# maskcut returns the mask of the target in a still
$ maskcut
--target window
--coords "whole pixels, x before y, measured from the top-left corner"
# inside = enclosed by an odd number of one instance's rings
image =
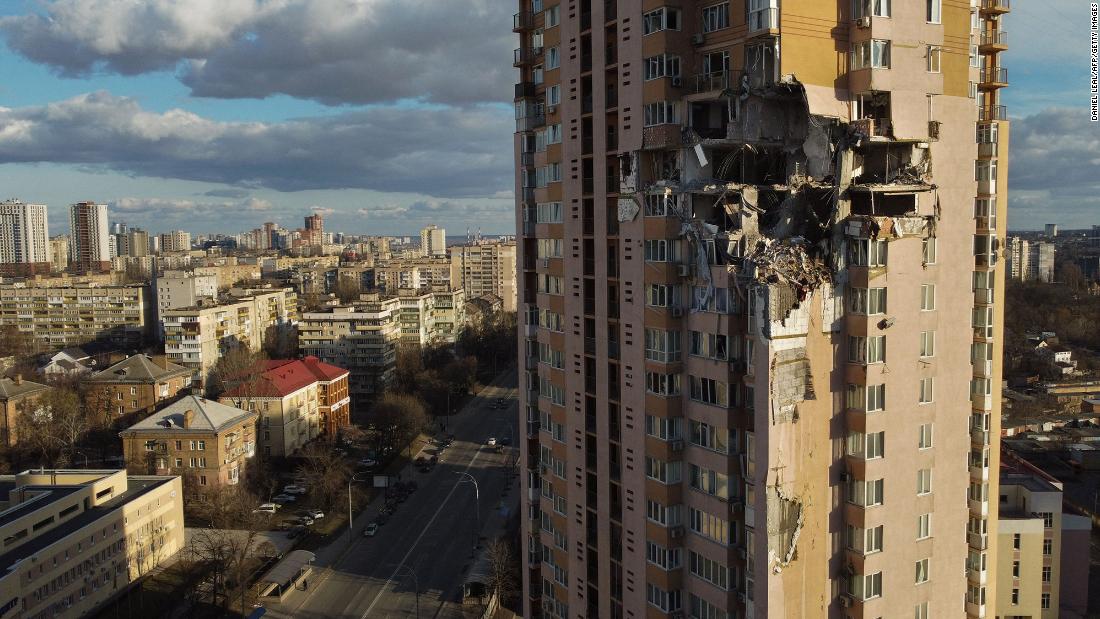
[[[646,433],[651,436],[664,440],[678,440],[682,438],[682,418],[678,417],[668,418],[646,415]]]
[[[872,506],[883,504],[884,479],[868,480],[854,480],[848,483],[848,502],[858,505],[865,506]]]
[[[1038,513],[1042,517],[1044,524],[1044,528],[1048,529],[1053,528],[1053,513],[1049,512]]]
[[[645,240],[644,255],[646,261],[651,262],[678,262],[681,257],[680,244],[679,240],[657,239]]]
[[[868,41],[852,44],[850,56],[850,70],[856,70],[869,68],[890,69],[890,41],[873,39]]]
[[[557,69],[560,65],[560,55],[558,47],[551,47],[546,50],[544,67],[546,70]]]
[[[936,264],[937,248],[937,241],[936,237],[928,237],[923,239],[922,244],[922,262],[926,265]]]
[[[704,54],[702,61],[703,73],[708,75],[715,74],[720,74],[729,71],[729,51],[721,51]]]
[[[563,210],[561,202],[552,202],[548,203],[541,203],[537,204],[536,223],[562,223]]]
[[[672,462],[668,462],[647,456],[645,461],[647,477],[665,484],[673,484],[680,483],[681,479],[681,462],[677,461]]]
[[[941,47],[937,46],[927,46],[927,71],[931,73],[941,73]]]
[[[930,311],[935,310],[936,306],[935,299],[935,284],[921,284],[921,311]]]
[[[723,590],[728,590],[730,586],[729,568],[723,563],[709,559],[693,551],[689,551],[689,569],[690,573]]]
[[[680,30],[680,9],[669,7],[663,7],[658,9],[645,13],[643,17],[643,35],[646,35],[665,30]]]
[[[918,516],[917,521],[917,539],[920,540],[931,537],[931,521],[932,513],[926,513]]]
[[[646,372],[646,387],[648,392],[664,396],[671,396],[680,395],[680,373],[668,374],[653,372]]]
[[[920,378],[920,386],[919,403],[924,404],[933,402],[934,392],[934,377]]]
[[[883,545],[883,533],[884,529],[883,524],[870,529],[862,529],[848,524],[846,530],[847,544],[849,548],[865,554],[869,554],[882,551]]]
[[[852,288],[849,292],[849,308],[852,313],[861,314],[882,314],[886,312],[887,288]]]
[[[919,428],[919,432],[918,449],[927,449],[933,446],[933,423],[927,423],[921,425]]]
[[[1051,595],[1049,592],[1041,593],[1041,609],[1050,609],[1051,605]],[[1044,569],[1049,569],[1048,567]]]
[[[694,464],[689,464],[689,484],[692,488],[703,492],[710,495],[719,497],[724,499],[730,497],[730,483],[728,475],[724,474],[701,467]]]
[[[857,575],[852,577],[852,582],[850,586],[851,593],[857,598],[865,600],[882,597],[882,572],[876,572],[876,573],[864,575]]]
[[[857,19],[865,17],[891,17],[891,0],[853,0],[852,5],[852,11],[853,19]]]
[[[935,331],[924,331],[920,333],[919,357],[923,358],[929,358],[935,356]]]
[[[703,29],[704,32],[710,32],[729,27],[729,2],[722,2],[722,3],[706,7],[702,9]]]
[[[681,75],[680,64],[680,57],[675,55],[667,54],[656,55],[645,59],[643,67],[644,71],[644,80],[648,81],[665,77],[678,77]]]
[[[884,457],[884,443],[885,431],[879,432],[865,434],[861,432],[852,432],[848,434],[847,445],[847,454],[868,459],[874,459]]]
[[[665,101],[646,104],[644,108],[644,124],[646,127],[664,124],[675,124],[680,122],[679,117],[679,103]]]
[[[553,85],[546,89],[545,94],[545,102],[547,106],[555,106],[560,104],[561,98],[561,85]]]
[[[690,439],[692,444],[714,451],[722,453],[729,453],[729,448],[730,438],[728,429],[715,426],[698,421],[692,420],[690,423],[691,432]]]
[[[915,584],[919,584],[926,583],[929,579],[929,558],[925,558],[915,562]]]
[[[853,384],[849,384],[847,391],[847,407],[853,409],[868,412],[880,411],[885,409],[885,385],[870,385],[866,386]]]
[[[881,240],[853,240],[848,242],[849,252],[849,260],[853,266],[876,267],[881,267],[886,266],[887,256],[887,245],[885,241]]]
[[[1013,535],[1013,550],[1021,550],[1021,534],[1017,533]]]
[[[669,331],[647,328],[645,332],[645,358],[649,360],[666,363],[678,361],[680,357],[680,331]]]
[[[677,569],[681,567],[681,548],[666,548],[652,541],[646,541],[647,561],[665,570]]]
[[[731,529],[728,521],[712,514],[693,508],[689,508],[689,529],[694,532],[706,538],[724,545],[728,544],[732,541],[731,534]]]
[[[549,183],[561,182],[561,165],[558,161],[543,167],[536,168],[536,187],[546,187]]]
[[[931,489],[932,473],[931,469],[921,469],[917,471],[917,495],[925,495],[931,493]]]
[[[1050,583],[1052,580],[1052,566],[1042,566],[1042,582],[1046,583]]]
[[[563,294],[564,282],[564,278],[544,273],[539,273],[537,279],[538,286],[537,291],[542,294],[559,295]]]
[[[555,124],[553,125],[548,125],[545,132],[546,136],[546,144],[557,144],[562,142],[562,129],[561,124]]]
[[[679,300],[679,288],[677,285],[655,284],[650,284],[646,289],[646,304],[655,307],[677,307],[680,305]]]
[[[544,12],[544,30],[553,27],[558,26],[560,22],[560,9],[559,5],[554,5],[553,7],[549,7]]]
[[[914,619],[929,619],[929,607],[928,602],[922,602],[915,606]]]
[[[926,21],[930,23],[941,23],[942,0],[926,0]]]
[[[667,506],[654,500],[647,500],[646,505],[646,514],[648,519],[663,526],[679,526],[681,523],[681,506],[677,505]]]
[[[647,601],[652,605],[667,613],[680,610],[681,606],[681,591],[677,590],[666,591],[653,584],[647,584]]]
[[[1019,604],[1019,589],[1014,587],[1011,591],[1011,604],[1015,605]]]
[[[748,7],[748,26],[750,31],[754,31],[778,27],[778,0],[749,0]]]
[[[1043,540],[1043,555],[1048,556],[1052,555],[1052,548],[1053,540],[1048,538]]]
[[[729,288],[710,288],[703,286],[696,286],[691,289],[692,294],[691,299],[693,310],[704,312],[714,312],[724,314],[736,311],[736,297],[732,296]]]
[[[723,407],[728,405],[728,388],[727,383],[713,379],[703,377],[689,376],[690,386],[690,399],[704,403]]]
[[[691,619],[728,619],[729,615],[725,611],[705,600],[693,594],[689,594],[689,607]]]
[[[691,331],[691,344],[690,355],[697,356],[713,359],[724,360],[728,359],[728,336],[719,334],[704,333],[697,331]]]
[[[886,336],[876,336],[867,337],[859,336],[849,336],[849,362],[853,363],[866,364],[883,363],[885,360]]]

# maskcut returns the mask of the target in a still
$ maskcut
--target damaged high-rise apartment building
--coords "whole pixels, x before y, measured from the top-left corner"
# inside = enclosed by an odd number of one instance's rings
[[[524,599],[528,617],[993,617],[998,453],[1004,221],[1008,128],[998,92],[1008,81],[999,61],[1009,0],[617,0],[521,0],[513,25],[521,40],[514,59],[522,77],[516,87],[517,215],[519,229],[524,489]]]

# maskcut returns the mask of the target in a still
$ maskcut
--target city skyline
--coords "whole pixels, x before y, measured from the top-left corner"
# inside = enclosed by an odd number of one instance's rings
[[[511,234],[512,185],[510,75],[505,59],[516,43],[507,26],[512,13],[487,0],[447,3],[443,10],[431,2],[318,2],[271,5],[243,0],[229,3],[191,2],[187,20],[166,0],[147,3],[143,12],[124,2],[100,2],[97,14],[86,15],[79,1],[17,2],[0,9],[0,70],[22,88],[0,87],[0,181],[6,195],[58,209],[88,199],[109,205],[110,218],[154,232],[181,229],[194,233],[236,233],[268,220],[293,228],[308,211],[323,214],[331,229],[356,234],[408,234],[432,222],[457,231],[476,223],[487,234]],[[1088,65],[1077,41],[1087,40],[1085,7],[1061,0],[1017,6],[1012,40],[1044,39],[1043,46],[1014,46],[1005,54],[1014,87],[1004,96],[1014,123],[1009,227],[1030,231],[1054,221],[1066,228],[1088,228],[1100,202],[1091,162],[1099,140],[1087,124]],[[452,57],[466,58],[470,71],[444,71]],[[283,61],[302,54],[319,60],[308,66]],[[49,234],[65,233],[63,218],[53,217]],[[338,30],[329,23],[337,10],[349,13]],[[349,62],[372,52],[386,62]],[[469,25],[460,31],[447,28],[458,21]],[[365,49],[349,41],[368,40]]]

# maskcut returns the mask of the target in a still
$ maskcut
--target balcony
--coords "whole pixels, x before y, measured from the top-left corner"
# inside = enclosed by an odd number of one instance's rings
[[[980,566],[968,565],[967,575],[970,582],[975,584],[984,585],[988,584],[988,570],[981,569]]]
[[[972,445],[978,445],[986,447],[990,446],[990,431],[988,430],[972,429],[970,433],[971,435],[971,441]]]
[[[779,12],[778,8],[766,8],[761,10],[750,11],[748,18],[748,28],[751,33],[764,30],[771,30],[779,28],[778,20]]]
[[[531,98],[536,96],[536,92],[537,84],[534,82],[523,81],[525,82],[520,82],[515,85],[515,99]]]
[[[545,126],[546,122],[545,115],[536,115],[517,118],[516,121],[516,132],[532,131],[538,128]]]
[[[727,71],[715,71],[715,72],[696,74],[695,78],[695,93],[701,93],[723,90],[729,86],[729,77],[730,73]]]
[[[520,32],[534,28],[534,14],[529,11],[523,11],[518,13],[514,14],[513,23],[513,32]]]
[[[981,0],[980,13],[987,15],[998,15],[1010,12],[1010,0]]]
[[[981,34],[979,51],[984,54],[993,53],[1007,50],[1008,46],[1008,39],[1007,32],[999,30],[988,31]]]
[[[969,512],[973,515],[988,516],[989,508],[989,501],[970,499],[968,501]]]
[[[972,364],[974,368],[974,376],[985,378],[992,378],[994,366],[993,360],[986,360],[978,360],[973,362]]]
[[[543,51],[541,47],[531,47],[529,48],[518,48],[514,50],[514,66],[518,67],[538,61],[542,56]]]
[[[1008,85],[1007,69],[1003,67],[987,67],[981,71],[981,75],[979,79],[979,88],[985,90],[989,90],[1002,88]]]
[[[974,481],[989,481],[989,468],[984,466],[970,466],[970,478]]]
[[[983,108],[979,109],[979,120],[982,122],[989,122],[997,120],[1007,120],[1007,110],[1005,106],[1001,105],[995,105],[987,108]]]
[[[994,289],[988,288],[978,288],[974,290],[974,301],[976,305],[990,305],[994,304]]]
[[[968,533],[968,544],[970,548],[972,548],[983,551],[988,549],[989,543],[989,537],[987,534],[973,533]]]
[[[999,154],[999,146],[997,142],[983,142],[978,144],[978,154],[979,158],[988,159],[996,158]]]
[[[534,152],[522,152],[520,156],[520,162],[521,166],[526,167],[532,167],[534,164]]]

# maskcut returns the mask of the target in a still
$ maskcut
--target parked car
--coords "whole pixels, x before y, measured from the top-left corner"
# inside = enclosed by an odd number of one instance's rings
[[[315,522],[313,518],[307,515],[300,515],[297,520],[298,524],[309,526],[313,525]]]
[[[370,522],[364,530],[364,537],[374,537],[377,533],[379,529],[379,526],[377,522]]]
[[[285,494],[299,495],[307,493],[307,489],[304,485],[294,484],[289,484],[283,488],[282,493]]]
[[[369,469],[377,467],[380,463],[375,459],[367,457],[359,460],[357,465],[362,468]]]
[[[279,506],[274,503],[264,503],[259,506],[253,510],[253,513],[275,514]]]
[[[277,504],[283,504],[296,502],[297,497],[293,495],[283,493],[285,494],[280,494],[273,497],[272,501]]]
[[[324,512],[318,509],[308,509],[301,512],[306,515],[307,515],[316,520],[324,518]]]
[[[493,437],[489,437],[486,442],[486,446],[493,447],[497,446],[497,439]]]

